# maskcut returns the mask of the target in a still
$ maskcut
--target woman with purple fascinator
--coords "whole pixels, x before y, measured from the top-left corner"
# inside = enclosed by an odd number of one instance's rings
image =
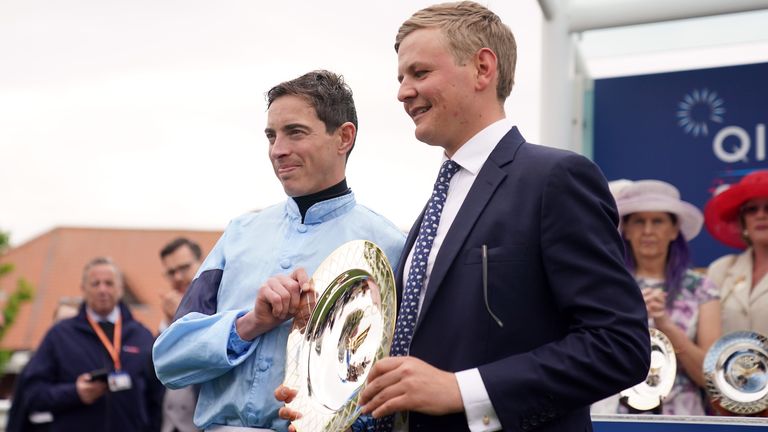
[[[666,182],[656,180],[620,181],[611,184],[620,218],[620,230],[625,243],[625,264],[634,276],[643,294],[649,318],[649,325],[663,332],[673,344],[678,364],[675,382],[662,407],[662,414],[691,415],[704,415],[706,402],[702,390],[705,384],[702,368],[707,349],[721,336],[720,304],[718,288],[707,278],[690,269],[688,242],[700,233],[703,222],[702,213],[693,205],[681,200],[678,189]]]

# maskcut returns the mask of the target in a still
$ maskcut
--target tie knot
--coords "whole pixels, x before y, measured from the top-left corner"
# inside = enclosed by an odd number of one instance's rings
[[[461,168],[459,164],[449,159],[444,161],[441,167],[437,181],[437,183],[445,184],[449,183],[454,174]]]

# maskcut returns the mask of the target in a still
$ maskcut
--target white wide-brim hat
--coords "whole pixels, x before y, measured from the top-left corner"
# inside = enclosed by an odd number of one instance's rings
[[[686,240],[690,241],[700,233],[704,219],[701,211],[693,205],[680,199],[680,194],[677,188],[668,183],[657,180],[645,180],[631,181],[623,179],[608,183],[614,197],[621,220],[628,214],[640,212],[665,212],[675,214],[677,218],[679,228]]]

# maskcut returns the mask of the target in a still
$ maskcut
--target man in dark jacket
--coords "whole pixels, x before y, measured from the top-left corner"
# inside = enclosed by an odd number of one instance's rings
[[[51,411],[54,418],[51,431],[106,431],[115,432],[160,431],[163,388],[155,376],[151,361],[152,335],[144,326],[134,320],[129,310],[120,300],[123,293],[123,278],[118,268],[108,258],[96,258],[87,264],[83,273],[82,285],[84,301],[76,317],[61,321],[49,331],[26,369],[27,387],[22,391],[31,411]]]

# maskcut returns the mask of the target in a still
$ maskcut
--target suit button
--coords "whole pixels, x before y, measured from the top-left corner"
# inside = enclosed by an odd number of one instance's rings
[[[521,421],[521,425],[520,425],[522,430],[526,431],[530,429],[530,425],[528,419],[524,419]]]

